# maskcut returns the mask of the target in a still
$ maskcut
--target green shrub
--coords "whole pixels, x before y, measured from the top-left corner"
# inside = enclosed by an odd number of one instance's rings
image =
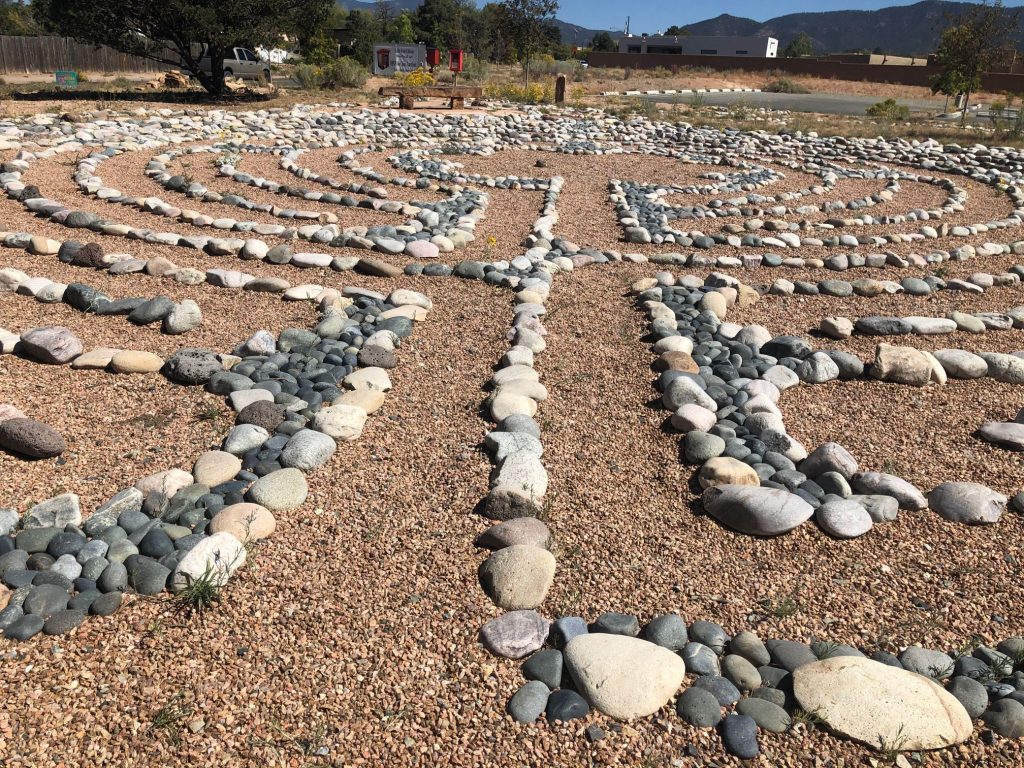
[[[464,69],[459,78],[472,82],[481,83],[486,82],[490,74],[490,64],[484,59],[474,56],[467,56],[464,65]]]
[[[302,90],[316,90],[321,88],[323,80],[320,67],[309,64],[300,64],[295,67],[293,77],[299,85]]]
[[[362,88],[369,76],[368,69],[352,57],[342,57],[324,66],[323,71],[323,87],[330,89],[345,88]]]
[[[772,93],[799,94],[806,94],[811,92],[809,89],[797,83],[791,79],[782,77],[771,81],[762,87],[762,91]]]
[[[326,89],[333,90],[341,88],[359,88],[364,85],[369,75],[367,69],[352,57],[343,57],[331,61],[323,66],[318,66],[307,64],[300,64],[295,67],[293,76],[303,90],[315,90]]]
[[[904,105],[900,105],[893,99],[889,99],[875,104],[868,108],[867,115],[884,120],[896,121],[895,120],[907,120],[910,114],[909,107]]]
[[[574,77],[579,73],[581,69],[579,60],[572,59],[563,61],[557,61],[548,54],[542,54],[532,58],[530,65],[531,76],[556,76],[560,74],[564,74],[568,77]]]

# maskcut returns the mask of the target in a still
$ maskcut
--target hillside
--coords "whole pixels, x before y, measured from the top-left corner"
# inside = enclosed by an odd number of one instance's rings
[[[971,6],[967,3],[925,0],[914,5],[889,7],[873,11],[835,11],[816,13],[797,13],[778,17],[762,22],[726,14],[687,26],[689,33],[695,35],[770,35],[778,38],[783,48],[802,31],[812,39],[815,52],[829,53],[860,49],[872,50],[880,48],[887,53],[909,55],[927,54],[935,50],[948,14],[958,14]],[[1024,41],[1024,34],[1018,34],[1018,41]]]

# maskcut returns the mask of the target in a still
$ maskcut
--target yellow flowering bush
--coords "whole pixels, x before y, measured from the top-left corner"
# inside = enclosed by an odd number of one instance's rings
[[[425,87],[434,85],[436,82],[435,76],[425,68],[418,68],[409,72],[397,72],[394,77],[400,85],[408,87]]]

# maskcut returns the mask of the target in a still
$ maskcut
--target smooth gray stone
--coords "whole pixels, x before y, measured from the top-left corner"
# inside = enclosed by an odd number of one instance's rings
[[[957,676],[952,678],[946,690],[951,694],[964,706],[972,720],[981,716],[989,706],[988,693],[984,686],[976,680],[965,676]]]
[[[550,692],[547,686],[542,681],[532,680],[523,685],[510,699],[507,706],[507,711],[517,723],[531,723],[535,721],[544,713],[548,703]]]
[[[554,689],[561,687],[563,672],[563,657],[561,651],[553,649],[542,649],[530,657],[522,667],[523,676],[530,680],[535,680],[544,683],[547,688]]]
[[[786,640],[769,640],[766,645],[774,664],[790,672],[794,671],[800,667],[818,660],[809,646],[803,643]]]
[[[720,675],[720,661],[714,650],[703,644],[691,641],[687,643],[683,650],[683,657],[687,672],[698,675]]]
[[[666,614],[655,617],[644,629],[643,634],[644,639],[673,651],[683,650],[689,640],[685,621],[679,616],[675,614]]]
[[[736,710],[739,714],[751,717],[760,728],[775,733],[782,733],[788,730],[792,722],[790,717],[781,706],[768,700],[757,697],[751,697],[738,702]]]
[[[722,719],[721,705],[716,697],[709,691],[695,687],[689,687],[678,697],[676,704],[676,712],[686,722],[697,727],[712,728],[718,725]]]

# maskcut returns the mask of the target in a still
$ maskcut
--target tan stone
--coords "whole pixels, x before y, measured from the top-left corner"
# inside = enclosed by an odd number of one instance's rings
[[[109,365],[113,357],[122,350],[106,347],[98,347],[82,354],[72,361],[71,366],[72,369],[93,369],[97,370],[104,369]]]
[[[707,488],[722,485],[737,485],[760,486],[760,480],[755,470],[749,465],[734,458],[722,456],[710,459],[699,469],[698,480],[701,488]]]
[[[358,389],[346,392],[339,398],[335,400],[333,404],[349,405],[361,408],[369,414],[376,412],[385,402],[386,396],[384,392],[378,390],[368,389]]]
[[[276,530],[276,521],[271,512],[261,505],[252,503],[239,503],[224,507],[214,516],[210,523],[209,529],[211,533],[228,532],[244,543],[261,540],[270,536]]]
[[[32,236],[29,249],[30,253],[38,255],[56,255],[59,251],[62,243],[42,236]]]
[[[972,720],[962,704],[941,686],[927,677],[861,657],[838,656],[800,666],[793,674],[794,694],[801,708],[820,717],[831,730],[876,748],[896,746],[902,751],[942,748],[963,742],[973,734]]]
[[[489,405],[491,416],[495,422],[499,423],[509,416],[515,414],[526,415],[532,417],[536,414],[538,406],[536,401],[523,395],[511,394],[501,392],[494,396]]]
[[[117,373],[150,373],[159,371],[164,362],[162,358],[153,353],[143,351],[123,350],[113,355],[110,364],[110,369]]]
[[[726,297],[716,291],[712,291],[705,294],[698,304],[698,309],[711,312],[718,317],[719,320],[724,320],[727,314],[728,308]]]
[[[196,482],[211,488],[226,482],[233,480],[242,467],[241,459],[224,451],[214,450],[205,452],[198,457],[194,465],[192,473]]]
[[[145,496],[152,491],[158,491],[170,499],[179,490],[195,483],[192,474],[179,469],[171,469],[152,474],[137,481],[134,486]]]
[[[496,551],[480,565],[479,577],[484,590],[497,606],[506,610],[520,610],[536,608],[542,603],[553,581],[556,567],[555,557],[546,549],[526,544],[518,544]]]
[[[356,440],[361,434],[368,414],[362,407],[346,404],[336,404],[320,410],[313,419],[313,428],[330,436],[339,442]]]
[[[639,638],[603,633],[594,633],[575,637],[569,642],[564,651],[565,664],[580,693],[596,708],[610,717],[623,720],[651,715],[665,705],[678,690],[683,681],[686,670],[683,659],[668,649]]]
[[[1,611],[8,606],[12,592],[10,588],[3,584],[0,584],[0,611]]]
[[[698,373],[700,368],[689,353],[680,351],[668,351],[661,354],[655,365],[656,369],[660,371],[671,370],[693,373]]]
[[[926,386],[933,377],[932,361],[917,348],[898,346],[881,343],[876,346],[874,362],[870,371],[871,376],[884,381],[919,386]]]
[[[737,302],[737,306],[743,308],[751,306],[759,301],[761,295],[753,288],[745,284],[741,284],[736,287],[738,293]]]
[[[383,312],[379,315],[380,319],[388,319],[396,317],[404,317],[419,322],[426,319],[428,312],[426,309],[412,305],[404,305]]]

